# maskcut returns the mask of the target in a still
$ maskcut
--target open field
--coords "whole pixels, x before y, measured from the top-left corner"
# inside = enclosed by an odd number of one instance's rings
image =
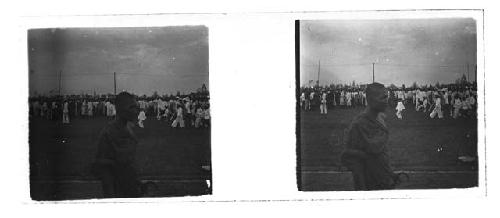
[[[409,171],[411,175],[413,184],[402,184],[401,188],[435,188],[470,187],[477,186],[477,162],[463,163],[458,160],[459,156],[465,155],[477,157],[477,118],[465,118],[451,119],[447,113],[444,119],[429,119],[429,113],[416,112],[412,106],[406,105],[407,109],[403,113],[403,120],[398,120],[392,108],[388,108],[386,121],[390,132],[388,147],[392,165],[395,171]],[[349,172],[340,165],[339,156],[343,148],[342,142],[344,131],[355,116],[364,110],[364,107],[345,109],[337,108],[328,110],[328,115],[320,115],[319,110],[300,112],[300,153],[303,190],[347,190],[351,188]]]
[[[29,123],[30,169],[31,194],[33,199],[47,199],[86,198],[95,198],[101,196],[100,187],[96,180],[90,173],[90,164],[94,161],[97,150],[97,141],[101,130],[109,120],[103,117],[97,117],[90,119],[72,119],[70,125],[38,118],[31,118]],[[209,192],[206,181],[211,179],[210,129],[191,129],[171,128],[167,122],[158,121],[154,119],[149,119],[145,123],[145,129],[137,128],[136,133],[140,141],[137,149],[136,160],[136,166],[140,180],[152,180],[157,181],[162,196],[174,196],[186,194],[194,195],[205,194]],[[85,188],[87,185],[90,189]]]

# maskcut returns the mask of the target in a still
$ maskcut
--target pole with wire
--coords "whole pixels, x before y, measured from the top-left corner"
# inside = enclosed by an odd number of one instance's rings
[[[374,73],[374,67],[375,63],[372,63],[372,82],[374,83],[375,80],[373,79],[375,78]]]
[[[318,74],[317,83],[317,87],[319,87],[320,72],[321,64],[320,59],[318,62]]]
[[[116,72],[114,72],[114,94],[116,97]]]

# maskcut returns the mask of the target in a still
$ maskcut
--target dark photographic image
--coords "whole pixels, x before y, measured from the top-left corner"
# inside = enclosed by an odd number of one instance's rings
[[[428,18],[420,19],[323,20],[296,20],[297,100],[297,123],[298,187],[300,191],[336,191],[365,190],[470,188],[478,186],[478,109],[477,70],[477,26],[474,18]]]
[[[211,117],[210,113],[208,28],[204,26],[171,26],[165,27],[75,28],[28,29],[29,95],[29,145],[30,191],[32,200],[60,200],[110,198],[127,198],[207,195],[212,193],[211,144]]]

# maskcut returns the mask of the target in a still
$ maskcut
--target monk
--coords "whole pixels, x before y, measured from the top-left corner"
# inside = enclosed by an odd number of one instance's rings
[[[388,105],[388,97],[386,88],[381,83],[372,83],[367,86],[366,91],[367,102],[368,106],[366,110],[356,117],[352,122],[346,132],[344,139],[344,150],[341,155],[341,163],[351,171],[353,178],[355,190],[375,190],[392,189],[396,185],[395,176],[389,164],[389,159],[387,145],[389,134],[384,118],[384,112]]]
[[[134,96],[126,92],[123,92],[116,96],[116,119],[108,123],[102,131],[98,143],[98,149],[96,161],[94,165],[94,171],[101,180],[103,189],[103,196],[106,198],[127,198],[140,196],[140,184],[138,180],[136,170],[134,166],[134,162],[138,140],[132,129],[137,121],[139,110],[138,104]]]

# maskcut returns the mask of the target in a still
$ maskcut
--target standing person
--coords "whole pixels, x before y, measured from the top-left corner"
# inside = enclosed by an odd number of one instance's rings
[[[87,116],[87,107],[88,105],[86,100],[84,100],[81,106],[81,113],[82,117],[86,118]]]
[[[442,111],[443,109],[444,113],[447,113],[449,109],[450,103],[448,96],[449,96],[448,92],[449,91],[445,90],[443,96],[444,104],[442,108]]]
[[[51,107],[50,112],[51,110],[50,116],[50,120],[55,120],[57,116],[56,117],[57,111],[57,105],[55,101],[53,101],[51,105]]]
[[[202,120],[204,116],[204,114],[203,110],[200,105],[196,110],[196,111],[195,128],[199,128],[202,124]]]
[[[468,105],[469,103],[470,110],[472,115],[476,113],[476,101],[473,95],[471,94],[467,99]]]
[[[443,115],[441,103],[441,99],[439,95],[436,95],[435,97],[434,104],[434,108],[430,114],[430,118],[434,118],[436,115],[437,114],[439,119],[442,119],[443,117]]]
[[[75,105],[74,112],[74,116],[76,119],[79,115],[79,111],[81,111],[78,109],[82,107],[79,107],[81,103],[82,102],[78,99],[79,100],[75,100],[74,107]]]
[[[352,93],[350,92],[346,92],[347,103],[347,107],[349,107],[349,109],[352,105]]]
[[[204,127],[210,127],[210,109],[208,103],[205,107],[204,114],[204,121],[203,123]]]
[[[69,116],[69,105],[67,101],[64,101],[63,108],[63,123],[68,124],[70,123]]]
[[[134,96],[126,92],[122,92],[116,96],[116,112],[117,118],[106,125],[102,131],[98,141],[98,149],[96,161],[94,165],[94,171],[101,181],[103,190],[103,196],[107,198],[139,197],[139,183],[135,167],[135,157],[138,140],[134,133],[132,128],[137,121],[139,108]]]
[[[87,114],[90,119],[92,117],[94,112],[93,109],[93,102],[91,101],[86,102],[88,103],[87,108]]]
[[[305,104],[306,106],[305,101],[305,94],[306,93],[302,92],[300,98],[300,107],[301,109],[305,109]]]
[[[402,100],[399,100],[396,107],[396,115],[398,119],[402,119],[402,112],[405,108],[404,103],[403,105]]]
[[[453,114],[453,118],[456,119],[459,115],[460,117],[460,110],[462,106],[462,103],[459,97],[457,96],[455,96],[454,104],[453,107],[454,107]]]
[[[428,105],[428,101],[427,97],[424,97],[423,100],[423,108],[424,108],[423,112],[426,113],[427,111]]]
[[[41,109],[41,117],[46,118],[47,113],[48,109],[48,107],[47,102],[43,102]]]
[[[305,105],[304,110],[307,111],[310,109],[310,101],[308,96],[309,96],[306,90],[305,97],[304,96],[305,100]]]
[[[461,100],[461,105],[462,105],[460,110],[461,112],[459,113],[463,116],[467,117],[471,114],[469,114],[470,108],[469,102],[466,99],[466,97],[462,97]]]
[[[40,115],[40,105],[37,99],[33,104],[33,108],[34,116],[37,117]]]
[[[340,96],[340,104],[341,108],[344,108],[345,104],[345,92],[343,91],[341,91]]]
[[[174,128],[178,127],[177,126],[178,123],[182,129],[183,127],[184,129],[184,122],[183,113],[183,109],[181,105],[178,105],[177,108],[177,115],[175,120],[173,121],[171,126]]]
[[[310,111],[311,109],[311,107],[313,103],[315,94],[314,91],[312,91],[309,96],[309,102],[307,110]]]
[[[322,114],[327,114],[327,98],[326,100],[327,94],[324,92],[322,95],[321,99],[320,112]]]
[[[161,117],[164,112],[165,112],[166,102],[165,102],[161,99],[160,98],[157,102],[157,120],[161,120]]]
[[[143,123],[146,119],[146,115],[144,111],[145,110],[141,110],[138,116],[138,125],[140,128],[144,128],[144,123]]]
[[[355,118],[350,125],[344,138],[344,150],[341,155],[341,161],[352,173],[355,190],[376,190],[391,189],[395,187],[397,178],[393,172],[389,163],[389,159],[387,145],[389,137],[389,133],[384,118],[384,112],[388,105],[388,96],[385,86],[379,83],[372,83],[367,86],[366,90],[368,105],[367,109]]]

